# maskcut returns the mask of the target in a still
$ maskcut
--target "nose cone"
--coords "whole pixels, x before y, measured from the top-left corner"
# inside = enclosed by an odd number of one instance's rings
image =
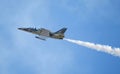
[[[22,28],[17,28],[20,30],[22,30]]]
[[[28,31],[28,29],[26,28],[18,28],[19,30]]]

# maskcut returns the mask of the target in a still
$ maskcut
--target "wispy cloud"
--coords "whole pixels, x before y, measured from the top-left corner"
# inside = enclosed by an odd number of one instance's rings
[[[61,73],[63,70],[63,66],[68,67],[70,67],[69,66],[68,62],[72,63],[72,61],[70,60],[74,59],[70,57],[72,57],[72,52],[63,52],[53,51],[52,49],[56,50],[54,49],[56,48],[52,48],[48,51],[46,51],[48,48],[48,44],[45,45],[43,41],[43,43],[36,39],[32,35],[33,39],[33,40],[31,39],[30,34],[22,32],[16,29],[19,27],[32,26],[34,26],[33,21],[33,16],[37,16],[41,16],[39,20],[38,17],[36,22],[40,22],[41,21],[47,23],[46,20],[48,21],[52,21],[47,17],[49,16],[47,10],[50,10],[48,9],[47,8],[47,4],[46,0],[35,0],[31,1],[28,1],[28,3],[25,3],[26,5],[25,4],[22,10],[20,5],[14,15],[9,16],[9,22],[6,23],[8,24],[6,25],[2,25],[3,29],[0,33],[4,34],[0,37],[1,38],[0,47],[0,65],[1,65],[0,69],[0,74],[21,74],[17,72],[21,72],[23,71],[27,74],[32,71],[36,73],[37,74],[61,74]],[[40,27],[40,24],[35,25]],[[4,17],[7,18],[7,17],[8,16]],[[2,23],[4,23],[6,24],[5,22]],[[20,10],[19,8],[20,6]],[[36,13],[38,14],[35,14]],[[35,17],[34,18],[36,19]],[[8,36],[5,36],[6,35]]]

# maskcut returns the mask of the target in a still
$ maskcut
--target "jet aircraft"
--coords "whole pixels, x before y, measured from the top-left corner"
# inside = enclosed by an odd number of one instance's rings
[[[20,30],[24,31],[38,35],[39,36],[36,36],[34,37],[42,40],[46,40],[47,37],[57,39],[63,39],[64,38],[64,34],[67,29],[68,28],[63,28],[55,32],[52,32],[44,28],[37,29],[35,28],[17,28]]]

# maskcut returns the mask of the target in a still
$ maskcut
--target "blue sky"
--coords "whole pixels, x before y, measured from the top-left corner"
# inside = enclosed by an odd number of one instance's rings
[[[66,32],[66,38],[76,39],[79,40],[108,45],[115,47],[120,47],[120,13],[120,1],[118,0],[63,0],[58,0],[60,1],[54,0],[0,0],[0,23],[1,27],[0,32],[1,36],[0,37],[0,74],[120,74],[120,58],[104,53],[95,51],[88,48],[76,45],[65,41],[59,40],[49,39],[46,41],[42,41],[34,38],[34,35],[24,32],[17,30],[18,27],[32,27],[41,28],[41,27],[49,29],[53,31],[57,31],[57,30],[62,28],[63,27],[67,27],[68,29]]]

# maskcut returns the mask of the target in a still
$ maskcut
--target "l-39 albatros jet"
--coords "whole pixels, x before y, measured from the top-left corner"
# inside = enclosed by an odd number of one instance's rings
[[[46,40],[47,37],[57,39],[63,39],[64,38],[64,34],[67,29],[68,28],[63,28],[58,31],[54,32],[52,32],[44,28],[37,29],[35,28],[17,28],[20,30],[24,31],[38,35],[39,36],[36,36],[34,37],[42,40]]]

